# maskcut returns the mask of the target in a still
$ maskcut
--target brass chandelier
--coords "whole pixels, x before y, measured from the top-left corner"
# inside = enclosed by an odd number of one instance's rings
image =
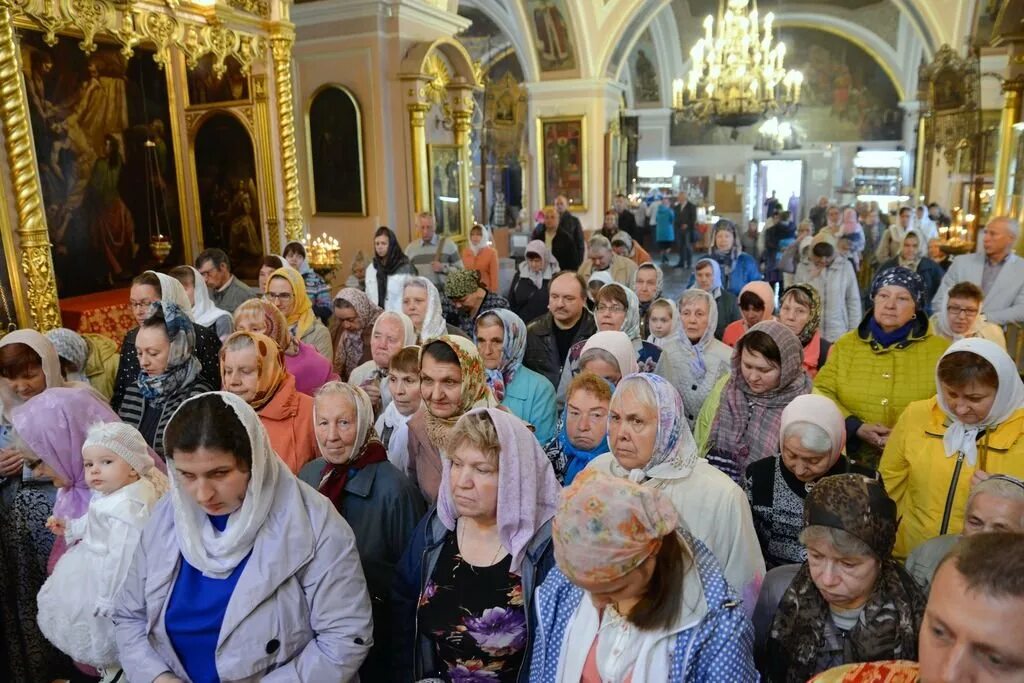
[[[758,23],[759,17],[755,0],[723,0],[717,22],[709,14],[703,23],[705,34],[690,50],[691,68],[686,79],[678,78],[673,81],[673,108],[683,120],[734,128],[749,126],[766,116],[784,116],[793,113],[798,105],[804,75],[797,70],[784,70],[785,43],[773,44],[772,27],[775,15],[769,12],[763,19],[763,28]]]

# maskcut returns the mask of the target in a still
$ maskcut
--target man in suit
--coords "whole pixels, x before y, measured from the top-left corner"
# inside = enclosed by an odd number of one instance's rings
[[[692,264],[693,245],[697,219],[696,206],[688,201],[687,192],[679,192],[678,201],[674,208],[675,217],[674,224],[679,255],[679,260],[675,267],[682,268],[690,268]]]
[[[636,241],[640,237],[635,217],[628,205],[627,198],[622,194],[617,194],[614,200],[614,206],[615,210],[618,215],[618,229],[627,233]]]
[[[999,216],[991,219],[985,228],[982,240],[983,252],[962,255],[955,258],[945,276],[934,298],[932,307],[934,311],[944,311],[948,292],[951,287],[960,282],[969,281],[979,286],[985,294],[984,307],[985,316],[991,322],[1001,325],[1012,323],[1024,323],[1024,261],[1014,253],[1014,247],[1020,235],[1020,223],[1008,216]]]

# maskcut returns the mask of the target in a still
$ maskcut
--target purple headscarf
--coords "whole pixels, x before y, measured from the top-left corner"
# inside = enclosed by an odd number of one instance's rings
[[[489,408],[480,408],[466,413],[460,420],[470,415],[485,413],[492,421],[502,448],[499,457],[497,503],[498,534],[502,544],[512,554],[511,571],[518,575],[529,543],[540,528],[555,516],[561,489],[545,453],[536,438],[521,419],[502,410]],[[437,503],[437,515],[448,530],[455,530],[458,513],[451,494],[451,459],[443,458],[442,478]]]

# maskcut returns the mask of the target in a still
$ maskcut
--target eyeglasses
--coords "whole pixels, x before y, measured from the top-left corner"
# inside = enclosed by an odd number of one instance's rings
[[[950,316],[959,316],[963,315],[968,316],[973,316],[978,314],[980,309],[972,308],[967,308],[956,306],[947,306],[947,311]]]
[[[598,313],[624,313],[626,309],[620,305],[614,304],[610,305],[608,304],[599,304],[596,309]]]
[[[293,298],[293,294],[289,293],[278,293],[268,292],[264,294],[264,299],[272,302],[275,301],[279,301],[283,302],[291,300]]]
[[[147,300],[140,301],[130,300],[129,305],[132,310],[148,310],[154,303],[154,302]]]

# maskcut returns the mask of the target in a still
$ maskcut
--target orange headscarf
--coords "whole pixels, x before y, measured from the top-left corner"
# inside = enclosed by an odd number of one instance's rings
[[[221,370],[221,382],[223,387],[227,384],[224,375],[224,357],[234,340],[244,337],[250,340],[257,355],[257,392],[249,404],[254,410],[258,411],[272,399],[288,375],[284,365],[284,355],[274,340],[262,334],[239,331],[229,336],[220,350]]]

